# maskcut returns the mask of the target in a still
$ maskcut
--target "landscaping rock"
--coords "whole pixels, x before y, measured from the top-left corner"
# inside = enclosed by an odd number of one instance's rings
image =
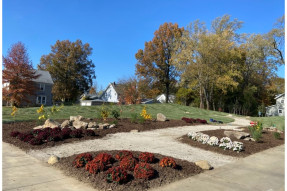
[[[65,120],[61,125],[62,128],[67,127],[69,127],[71,125],[71,121],[67,120]]]
[[[77,116],[70,116],[70,121],[80,121],[84,119],[84,117],[79,115]]]
[[[47,119],[44,124],[43,127],[44,128],[50,127],[51,128],[55,128],[60,126],[60,123],[57,122],[51,119]]]
[[[236,131],[224,131],[224,133],[227,137],[232,138],[232,136],[233,136],[238,139],[245,139],[243,138],[248,137],[251,135],[248,133]]]
[[[33,128],[34,130],[39,129],[43,129],[43,126],[37,126]]]
[[[240,129],[236,128],[232,130],[236,131],[240,131],[240,132],[244,130],[243,128],[238,128]]]
[[[158,113],[157,116],[157,121],[167,121],[167,120],[166,116],[161,113]]]
[[[247,141],[251,141],[255,142],[255,140],[254,139],[250,137],[247,137],[243,140]]]
[[[111,128],[115,128],[117,126],[114,124],[112,124],[108,127]]]
[[[80,128],[85,129],[88,127],[88,123],[81,121],[77,121],[77,120],[73,122],[73,126],[77,129],[82,129]]]
[[[214,168],[207,162],[209,161],[203,160],[199,160],[201,161],[196,161],[195,164],[204,170],[210,170]]]
[[[97,128],[98,126],[99,125],[95,122],[89,122],[88,124],[88,128]]]
[[[59,157],[58,157],[54,155],[52,155],[48,160],[48,164],[51,164],[52,165],[58,162],[59,162]]]
[[[105,124],[99,123],[101,124],[97,124],[99,125],[99,129],[108,129],[110,125],[107,123],[103,123]]]

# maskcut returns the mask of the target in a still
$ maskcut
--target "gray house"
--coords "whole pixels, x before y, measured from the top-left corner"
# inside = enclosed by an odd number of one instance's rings
[[[284,102],[285,98],[285,93],[281,94],[279,94],[275,96],[276,104],[271,106],[266,107],[266,116],[285,116],[285,106]]]
[[[35,87],[35,95],[31,95],[28,97],[29,103],[25,102],[21,103],[22,106],[38,106],[44,104],[42,105],[50,106],[53,104],[52,101],[52,92],[53,82],[50,73],[47,71],[40,70],[36,70],[36,75],[40,75],[39,76],[37,79],[33,80],[33,84]],[[3,83],[3,88],[9,88],[9,83],[5,83],[4,85]],[[4,101],[1,103],[4,105],[9,105],[12,103],[8,103]]]

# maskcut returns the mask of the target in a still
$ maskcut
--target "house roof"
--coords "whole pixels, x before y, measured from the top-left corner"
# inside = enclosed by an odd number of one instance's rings
[[[33,81],[40,83],[44,83],[53,84],[53,81],[51,76],[49,72],[48,71],[40,70],[36,70],[35,73],[36,71],[36,75],[41,75],[36,79]]]
[[[119,95],[121,95],[123,92],[123,85],[119,84],[117,84],[114,82],[112,83],[110,83],[105,90],[104,90],[100,96],[101,98],[103,94],[104,96],[104,94],[111,85],[117,93]]]
[[[277,99],[283,96],[285,97],[285,93],[281,94],[279,94],[275,96],[275,99]]]

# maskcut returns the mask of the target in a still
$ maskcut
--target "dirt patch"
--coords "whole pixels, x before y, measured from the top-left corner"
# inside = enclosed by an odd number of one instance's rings
[[[186,135],[183,136],[179,138],[180,141],[194,147],[197,147],[206,150],[218,153],[235,157],[245,157],[258,152],[274,147],[284,144],[284,142],[285,136],[283,132],[280,139],[275,139],[273,135],[273,132],[268,131],[264,131],[262,135],[262,137],[261,142],[257,143],[257,142],[242,140],[238,140],[235,138],[231,138],[232,141],[238,141],[243,143],[245,148],[245,150],[238,153],[234,151],[230,150],[224,150],[220,148],[217,146],[212,146],[195,141],[191,139]],[[221,139],[222,137],[226,137],[227,136],[223,134],[225,130],[220,129],[218,130],[202,131],[203,133],[208,135],[211,136],[215,136]],[[245,128],[244,132],[249,132],[247,128]]]
[[[95,188],[101,190],[112,190],[117,191],[128,190],[137,191],[146,190],[150,188],[155,188],[182,179],[201,173],[202,169],[196,166],[194,163],[174,158],[178,167],[175,169],[168,167],[163,168],[159,166],[159,160],[166,156],[158,154],[154,154],[156,159],[151,165],[156,171],[156,176],[150,180],[136,179],[133,176],[133,172],[128,172],[129,176],[129,181],[124,184],[111,183],[107,183],[105,179],[105,172],[101,172],[97,174],[93,175],[88,173],[84,168],[75,168],[72,163],[77,155],[69,156],[71,157],[62,158],[59,163],[53,165],[63,171],[66,175],[74,177],[81,181],[82,181],[91,185]],[[90,152],[94,157],[101,152],[105,152],[114,156],[119,152],[117,151],[102,151],[98,152]],[[138,158],[140,152],[132,151],[133,155]],[[116,161],[112,166],[118,166],[120,162]]]
[[[84,136],[80,138],[72,138],[66,139],[62,141],[54,142],[55,141],[45,143],[41,145],[32,145],[19,140],[14,137],[11,137],[10,134],[12,131],[27,132],[32,131],[35,126],[38,126],[37,121],[27,122],[19,122],[7,124],[3,124],[2,133],[3,141],[14,145],[24,150],[37,149],[41,149],[45,148],[52,147],[68,143],[77,142],[87,140],[95,139],[99,139],[104,137],[108,134],[113,134],[123,132],[129,132],[135,129],[141,131],[147,131],[157,129],[162,129],[172,127],[185,126],[189,126],[193,125],[180,120],[171,120],[163,122],[153,121],[148,121],[142,124],[136,123],[131,123],[129,119],[120,119],[118,121],[117,128],[105,129],[95,129],[96,136]],[[87,122],[99,122],[96,120],[84,120]],[[111,123],[115,120],[109,118],[107,122]],[[57,120],[59,123],[65,120]]]

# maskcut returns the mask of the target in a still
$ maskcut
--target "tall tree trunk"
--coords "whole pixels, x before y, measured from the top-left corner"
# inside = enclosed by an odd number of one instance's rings
[[[165,102],[168,103],[169,97],[169,83],[166,83],[166,98]]]
[[[204,109],[203,96],[202,87],[200,87],[200,108],[203,109]]]

